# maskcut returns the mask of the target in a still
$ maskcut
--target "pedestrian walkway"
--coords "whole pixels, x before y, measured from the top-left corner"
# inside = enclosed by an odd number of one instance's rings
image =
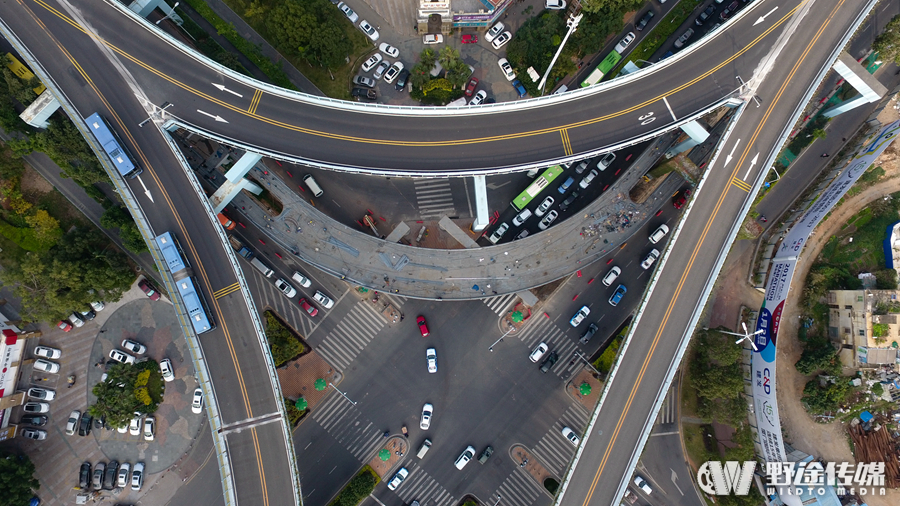
[[[528,506],[534,503],[537,498],[541,495],[540,485],[528,476],[526,472],[522,471],[517,467],[510,474],[497,490],[496,495],[500,497],[505,504],[513,504],[517,506]]]
[[[512,293],[501,296],[482,299],[482,302],[490,308],[494,312],[499,315],[503,315],[509,308],[517,297],[518,294]]]
[[[423,505],[430,506],[451,506],[458,501],[442,486],[432,477],[420,467],[412,459],[404,465],[410,473],[395,493],[403,500],[404,504],[408,504],[415,500]]]
[[[660,425],[675,423],[677,422],[677,415],[678,409],[677,400],[678,396],[675,388],[670,388],[662,405],[658,414],[656,423]]]
[[[520,340],[531,350],[541,342],[547,343],[550,352],[557,352],[559,360],[550,370],[563,379],[568,378],[573,370],[581,366],[580,361],[575,358],[575,354],[578,350],[577,344],[566,336],[564,331],[559,329],[549,318],[538,317],[537,320],[526,326],[517,334]]]
[[[425,219],[438,218],[442,216],[454,216],[457,214],[454,206],[452,193],[448,177],[442,179],[418,179],[414,182],[418,207],[420,212],[420,218]]]
[[[289,299],[275,287],[273,280],[266,278],[256,270],[245,268],[243,271],[247,280],[251,293],[263,294],[262,299],[269,303],[269,309],[278,314],[281,319],[303,337],[306,340],[319,325],[322,321],[311,318],[302,310],[297,302],[302,294],[295,298]],[[240,290],[224,296],[242,297]]]
[[[326,399],[312,414],[313,419],[340,444],[364,464],[370,458],[373,453],[383,442],[384,438],[383,431],[375,427],[372,422],[365,418],[361,411],[339,394],[335,392]]]
[[[377,311],[379,307],[367,300],[363,300],[358,302],[317,347],[317,351],[331,364],[339,370],[346,370],[356,357],[372,340],[387,323],[386,318]]]
[[[577,404],[572,404],[566,411],[553,425],[530,452],[550,471],[561,477],[575,453],[576,447],[562,435],[562,429],[567,426],[578,434],[582,433],[584,428],[587,424],[589,414]]]

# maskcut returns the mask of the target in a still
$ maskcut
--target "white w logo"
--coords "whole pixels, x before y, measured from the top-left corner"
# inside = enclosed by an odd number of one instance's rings
[[[724,467],[720,461],[710,461],[701,465],[697,477],[700,488],[706,493],[712,495],[728,495],[732,492],[736,495],[748,495],[756,465],[756,461],[745,461],[742,466],[738,461],[726,461]]]

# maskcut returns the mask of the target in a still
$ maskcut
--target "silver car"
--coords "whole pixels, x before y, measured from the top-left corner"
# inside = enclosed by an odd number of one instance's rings
[[[554,198],[551,196],[547,196],[536,209],[535,214],[538,217],[542,217],[549,209],[554,203]]]
[[[347,5],[343,1],[337,4],[338,7],[345,15],[350,21],[351,23],[355,23],[358,19],[358,15]]]
[[[383,56],[379,53],[375,53],[370,57],[362,64],[361,68],[364,72],[368,72],[377,65],[383,60]]]
[[[386,61],[381,61],[378,65],[373,75],[373,79],[377,80],[382,78],[385,72],[390,67],[390,63]]]

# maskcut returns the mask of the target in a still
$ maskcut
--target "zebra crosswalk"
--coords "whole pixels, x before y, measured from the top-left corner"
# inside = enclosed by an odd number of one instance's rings
[[[357,303],[324,338],[321,344],[316,347],[316,351],[322,355],[328,363],[336,367],[340,370],[345,370],[386,324],[386,319],[378,311],[380,304],[374,304],[368,300],[362,300]],[[394,297],[389,299],[391,303],[398,307],[401,303],[399,297]],[[383,293],[380,298],[389,298]]]
[[[457,214],[454,204],[449,179],[427,179],[417,180],[414,182],[418,207],[419,209],[421,218],[439,218],[444,215],[453,216]]]
[[[308,338],[320,323],[322,319],[312,319],[302,310],[297,302],[302,295],[289,299],[275,287],[272,280],[264,277],[255,269],[243,269],[248,285],[253,293],[261,294],[261,300],[266,301],[273,311],[304,338]],[[230,291],[219,289],[223,294],[216,297],[243,296],[240,291]]]
[[[370,458],[377,447],[383,444],[383,432],[374,426],[372,422],[362,416],[362,412],[337,393],[333,392],[329,397],[312,412],[312,418],[336,440],[362,462],[366,462]]]
[[[451,494],[423,469],[416,464],[414,460],[411,460],[404,465],[410,473],[401,485],[395,492],[407,505],[413,501],[418,501],[421,506],[450,506],[458,502]]]
[[[572,403],[564,414],[555,422],[544,436],[531,451],[546,468],[558,476],[562,475],[574,455],[576,447],[562,435],[562,429],[567,426],[580,435],[588,421],[588,414],[581,405]]]
[[[516,467],[498,488],[496,495],[503,499],[504,504],[512,504],[516,506],[528,506],[534,503],[537,498],[541,495],[540,487],[536,481],[528,476],[525,471]]]
[[[501,315],[510,308],[517,297],[516,293],[512,293],[501,296],[482,299],[483,303],[494,312],[499,315]]]
[[[676,423],[677,419],[677,388],[670,388],[661,407],[657,417],[657,425]]]
[[[551,371],[561,378],[566,380],[573,372],[584,364],[579,359],[573,362],[574,354],[577,350],[577,344],[572,340],[566,337],[565,332],[556,327],[551,320],[543,317],[532,316],[537,319],[527,325],[517,333],[518,337],[529,349],[533,349],[539,342],[545,342],[548,346],[550,351],[555,351],[559,358],[556,364],[552,367]]]

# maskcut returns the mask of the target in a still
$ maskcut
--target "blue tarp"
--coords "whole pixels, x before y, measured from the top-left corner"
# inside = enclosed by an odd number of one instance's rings
[[[886,237],[883,241],[883,245],[886,267],[888,269],[894,269],[893,258],[893,253],[891,241],[891,236],[894,226],[900,223],[900,220],[889,225],[886,230]]]
[[[863,411],[859,416],[862,422],[868,422],[873,419],[873,415],[869,412],[867,411]]]

